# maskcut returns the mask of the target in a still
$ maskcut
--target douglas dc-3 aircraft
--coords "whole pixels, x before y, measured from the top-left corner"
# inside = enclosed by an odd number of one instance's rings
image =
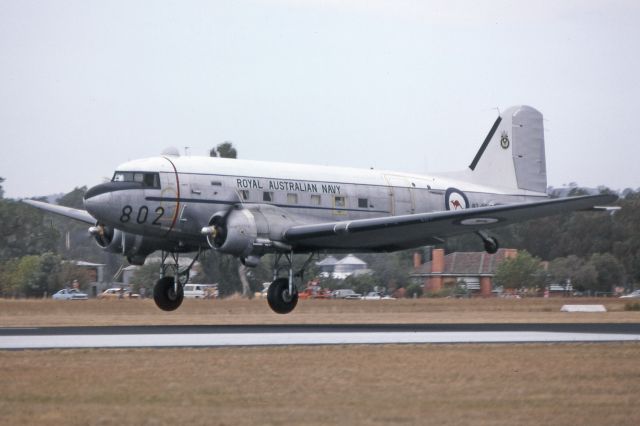
[[[447,237],[472,232],[481,238],[488,253],[496,253],[499,242],[487,232],[497,226],[569,211],[596,209],[617,199],[611,195],[586,196],[550,200],[546,193],[546,170],[542,113],[528,106],[510,107],[498,117],[468,168],[462,172],[439,175],[419,175],[387,171],[264,162],[205,157],[180,157],[175,149],[160,156],[127,162],[117,167],[112,180],[89,189],[84,196],[85,211],[29,200],[23,201],[33,206],[91,224],[89,231],[104,250],[123,254],[131,264],[142,265],[147,255],[162,250],[161,277],[154,286],[154,300],[158,307],[168,311],[177,309],[183,300],[183,287],[188,279],[190,267],[178,268],[178,254],[212,249],[238,257],[246,266],[255,266],[264,254],[274,252],[273,281],[268,290],[268,303],[276,313],[290,313],[299,299],[294,278],[300,277],[315,253],[322,252],[386,252],[440,243]],[[294,272],[293,254],[310,254],[298,272]]]

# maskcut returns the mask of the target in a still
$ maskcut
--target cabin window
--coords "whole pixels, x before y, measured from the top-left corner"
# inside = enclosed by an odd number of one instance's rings
[[[112,181],[115,182],[134,182],[141,183],[144,187],[149,188],[160,188],[160,181],[158,173],[134,172],[115,172]]]
[[[247,190],[240,190],[240,195],[243,201],[244,199],[245,201],[249,199],[249,191]]]
[[[211,185],[214,186],[222,186],[222,182],[218,181],[211,181]]]
[[[268,202],[272,202],[273,200],[273,193],[271,192],[263,192],[263,201]]]
[[[133,173],[127,172],[115,172],[115,173],[112,180],[114,182],[120,182],[133,181]]]
[[[337,208],[344,208],[346,205],[346,201],[344,196],[335,196],[334,199],[334,207]]]
[[[317,194],[312,194],[310,200],[312,205],[317,205],[317,206],[321,205],[321,196]]]
[[[368,208],[368,199],[366,198],[358,198],[358,207],[361,208]]]
[[[154,188],[160,188],[159,178],[159,174],[157,173],[146,173],[145,172],[143,181],[145,186],[147,187]]]
[[[294,193],[288,193],[287,196],[287,203],[290,204],[297,204],[298,202],[298,195]]]

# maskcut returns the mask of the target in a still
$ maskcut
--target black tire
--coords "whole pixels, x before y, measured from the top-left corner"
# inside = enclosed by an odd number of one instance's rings
[[[497,239],[493,237],[489,237],[488,239],[484,241],[484,243],[485,251],[490,254],[494,254],[498,251],[499,245]]]
[[[275,312],[279,314],[286,314],[291,312],[296,307],[298,299],[298,293],[294,285],[293,294],[289,295],[289,282],[287,278],[280,278],[271,283],[268,290],[267,297],[270,308]]]
[[[182,303],[184,296],[183,286],[178,285],[177,292],[174,289],[174,276],[168,276],[159,279],[154,287],[154,301],[159,308],[165,311],[172,311],[178,308]]]

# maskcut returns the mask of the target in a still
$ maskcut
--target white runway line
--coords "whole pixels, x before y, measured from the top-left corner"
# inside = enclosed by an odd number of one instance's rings
[[[111,335],[65,335],[17,336],[0,336],[0,349],[88,348],[163,347],[196,347],[241,346],[296,345],[325,345],[423,343],[524,343],[547,342],[595,342],[618,341],[640,341],[640,334],[606,334],[550,332],[470,332],[346,332],[340,333],[330,332],[308,333],[238,333],[206,334],[133,334]]]

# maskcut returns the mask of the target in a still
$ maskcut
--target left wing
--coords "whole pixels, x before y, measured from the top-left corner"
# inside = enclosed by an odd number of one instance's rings
[[[88,211],[57,205],[51,204],[34,200],[24,199],[23,198],[22,202],[43,210],[60,215],[89,224],[94,225],[96,224],[96,219],[87,212]]]
[[[614,202],[618,197],[614,195],[596,195],[557,199],[528,203],[523,203],[468,209],[366,219],[295,226],[288,229],[284,234],[284,242],[293,246],[298,250],[316,250],[320,249],[378,251],[391,251],[441,242],[443,238],[466,233],[484,230],[495,227],[561,213],[580,210],[588,210]]]

